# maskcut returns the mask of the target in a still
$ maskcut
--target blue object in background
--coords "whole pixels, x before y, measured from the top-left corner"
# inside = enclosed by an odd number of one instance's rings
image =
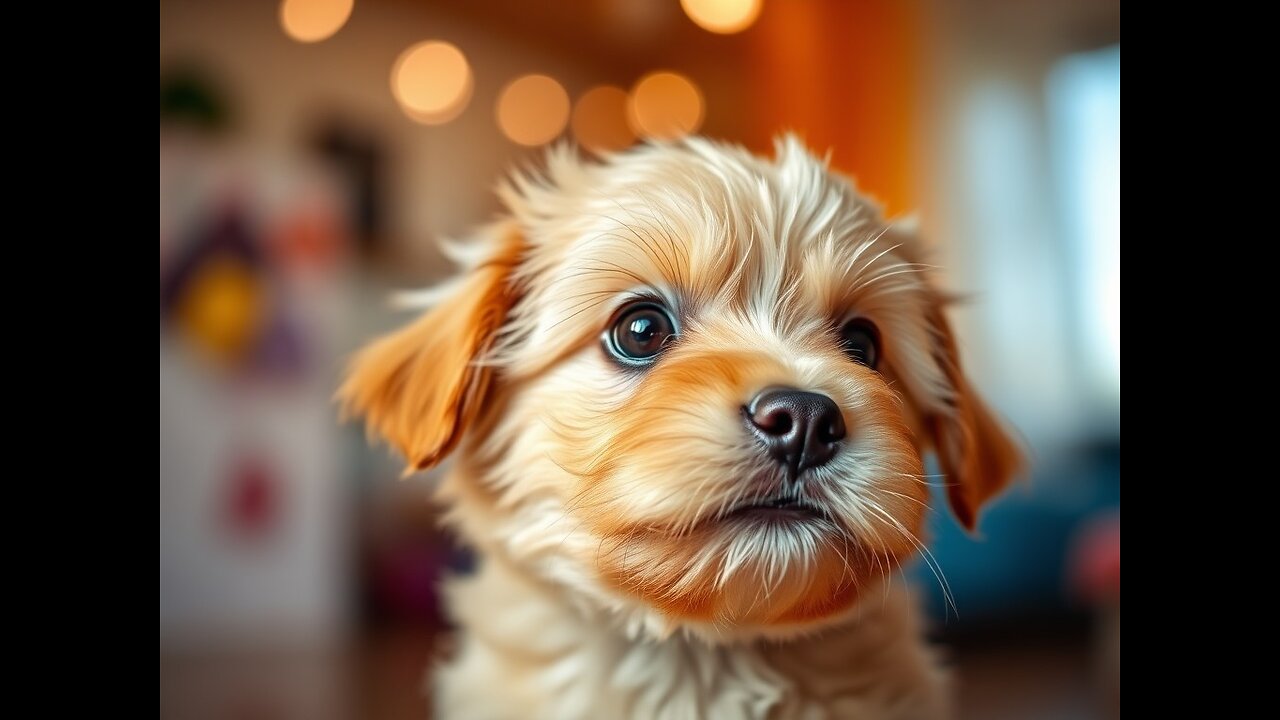
[[[933,488],[930,549],[949,585],[956,607],[948,607],[940,583],[924,562],[918,561],[909,574],[921,590],[934,623],[943,627],[1012,616],[1037,617],[1071,612],[1075,605],[1068,584],[1068,554],[1078,529],[1094,516],[1120,507],[1120,453],[1118,441],[1099,444],[1073,455],[1069,465],[1044,470],[1008,490],[982,514],[977,535],[969,536],[946,509],[945,487],[939,483]]]

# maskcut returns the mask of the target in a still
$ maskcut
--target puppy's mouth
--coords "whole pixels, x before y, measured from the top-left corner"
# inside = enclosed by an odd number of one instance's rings
[[[733,507],[723,515],[723,519],[743,519],[762,522],[799,522],[819,520],[830,522],[832,518],[822,507],[805,498],[779,495],[774,497],[750,499]]]

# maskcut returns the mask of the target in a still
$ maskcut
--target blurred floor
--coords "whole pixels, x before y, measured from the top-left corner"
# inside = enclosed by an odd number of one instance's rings
[[[1092,642],[1092,633],[1084,623],[1020,624],[1005,627],[969,629],[961,636],[948,639],[944,646],[954,665],[962,720],[1022,720],[1030,717],[1039,720],[1071,720],[1106,717],[1102,702],[1103,696],[1096,683],[1096,650]]]
[[[423,681],[437,639],[429,629],[384,630],[362,642],[358,650],[330,653],[275,652],[254,656],[230,653],[219,655],[161,655],[160,690],[160,717],[174,720],[283,720],[293,718],[359,718],[373,720],[422,720],[429,715]],[[1102,717],[1091,670],[1094,654],[1087,634],[1075,627],[1008,629],[948,643],[946,652],[956,667],[962,720],[992,720],[1017,719],[1068,720]]]

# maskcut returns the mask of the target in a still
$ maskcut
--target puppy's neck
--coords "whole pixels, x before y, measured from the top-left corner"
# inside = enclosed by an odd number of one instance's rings
[[[940,717],[945,705],[945,679],[922,640],[913,599],[900,583],[868,592],[854,613],[842,623],[813,634],[778,640],[741,638],[720,644],[681,631],[659,639],[639,633],[617,614],[532,575],[491,547],[474,576],[451,581],[446,589],[449,608],[462,633],[459,655],[439,671],[435,690],[438,709],[448,716],[591,718],[601,708],[620,708],[619,717],[797,717],[816,711],[842,716],[850,712],[869,717]],[[515,692],[494,693],[496,687],[515,688]]]

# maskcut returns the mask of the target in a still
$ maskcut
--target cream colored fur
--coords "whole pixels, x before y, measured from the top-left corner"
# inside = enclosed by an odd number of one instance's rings
[[[481,557],[478,575],[449,582],[449,606],[462,631],[460,654],[440,668],[434,690],[438,716],[462,718],[765,717],[931,718],[947,716],[946,682],[925,647],[896,567],[925,550],[921,535],[929,496],[921,456],[934,447],[945,470],[952,509],[966,525],[1018,468],[1018,453],[962,375],[954,337],[914,232],[885,222],[875,207],[788,137],[772,161],[702,139],[644,148],[586,163],[564,149],[551,153],[544,174],[518,176],[500,192],[510,213],[459,254],[467,270],[446,291],[421,295],[431,307],[417,322],[369,346],[354,361],[341,399],[410,460],[410,470],[429,468],[452,451],[455,459],[437,493],[449,524]],[[835,401],[850,432],[835,458],[796,481],[783,479],[743,427],[742,408],[763,388],[781,385],[823,394]],[[626,368],[611,359],[600,341],[617,311],[641,294],[669,308],[680,334],[648,368]],[[760,522],[732,511],[783,487],[829,514],[795,522]],[[883,361],[875,370],[852,361],[841,349],[838,330],[850,317],[873,321],[882,336]]]
[[[459,624],[466,629],[457,658],[440,668],[431,685],[438,717],[479,718],[669,718],[673,720],[705,718],[950,718],[948,678],[931,651],[923,645],[914,600],[901,584],[864,602],[843,624],[826,632],[785,641],[738,641],[719,645],[681,634],[661,640],[626,633],[610,613],[579,606],[496,557],[489,557],[477,576],[450,582],[448,599]]]

